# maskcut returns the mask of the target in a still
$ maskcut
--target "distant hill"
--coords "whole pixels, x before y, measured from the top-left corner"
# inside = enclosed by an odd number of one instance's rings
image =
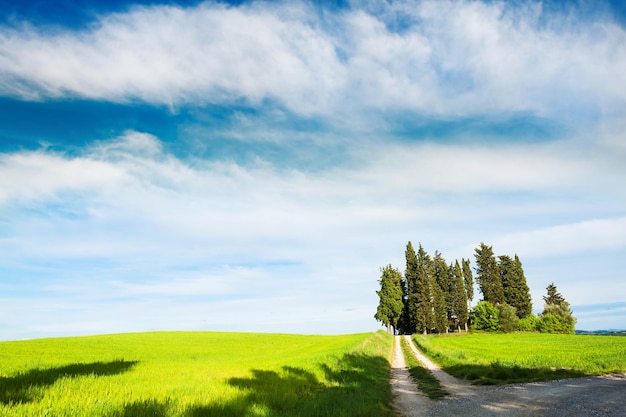
[[[597,335],[618,336],[626,336],[626,330],[621,330],[612,329],[608,330],[598,330],[592,331],[580,330],[576,330],[576,334],[583,335]]]

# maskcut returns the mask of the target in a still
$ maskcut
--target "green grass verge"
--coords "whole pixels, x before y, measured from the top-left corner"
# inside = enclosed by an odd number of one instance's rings
[[[427,355],[440,364],[444,370],[457,377],[470,380],[477,384],[500,384],[529,382],[626,372],[626,338],[621,337],[516,333],[512,334],[473,334],[461,336],[427,336],[417,335],[413,337],[415,342]]]
[[[427,396],[432,399],[440,399],[444,397],[448,394],[443,388],[438,380],[431,374],[429,370],[423,367],[412,351],[407,340],[403,336],[401,340],[401,345],[407,367],[412,379],[416,384],[419,390],[423,392]]]
[[[391,336],[382,333],[333,336],[317,336],[189,332],[160,332],[86,337],[46,339],[0,343],[0,416],[100,416],[104,417],[141,416],[193,417],[200,416],[299,416],[395,416],[390,405],[392,398],[389,382],[389,364],[393,340]]]

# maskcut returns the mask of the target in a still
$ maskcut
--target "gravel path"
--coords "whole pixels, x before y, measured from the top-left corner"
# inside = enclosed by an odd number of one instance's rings
[[[579,416],[626,417],[626,375],[612,375],[534,383],[509,385],[497,387],[473,386],[446,373],[416,349],[409,336],[405,336],[408,340],[415,354],[442,384],[451,395],[442,400],[431,400],[417,391],[409,376],[400,345],[400,335],[395,340],[395,346],[391,381],[396,408],[404,417],[449,416],[478,417],[487,416],[519,416],[564,417]]]

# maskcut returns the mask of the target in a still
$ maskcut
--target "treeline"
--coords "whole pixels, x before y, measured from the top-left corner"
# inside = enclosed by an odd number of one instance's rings
[[[405,334],[422,333],[446,333],[457,330],[462,331],[474,330],[510,332],[515,331],[538,331],[554,333],[574,333],[575,320],[568,304],[553,284],[548,285],[543,312],[536,317],[533,313],[530,293],[520,259],[516,254],[513,258],[507,255],[495,256],[491,247],[482,243],[474,250],[475,266],[472,271],[469,259],[456,260],[449,264],[437,250],[432,258],[420,244],[417,253],[409,241],[405,252],[406,266],[404,274],[390,265],[381,268],[380,289],[377,293],[381,298],[374,318],[387,327],[389,332]],[[472,308],[475,279],[483,298]]]

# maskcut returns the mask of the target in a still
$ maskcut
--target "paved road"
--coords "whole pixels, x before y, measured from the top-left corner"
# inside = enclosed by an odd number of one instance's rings
[[[577,416],[626,417],[626,375],[613,375],[524,384],[509,385],[500,387],[473,386],[464,381],[452,377],[422,355],[408,338],[416,356],[429,368],[451,395],[444,400],[430,400],[411,386],[400,346],[401,336],[397,336],[392,369],[392,388],[394,392],[395,404],[399,412],[407,417],[446,416],[479,417],[486,416],[513,416],[570,417]]]

